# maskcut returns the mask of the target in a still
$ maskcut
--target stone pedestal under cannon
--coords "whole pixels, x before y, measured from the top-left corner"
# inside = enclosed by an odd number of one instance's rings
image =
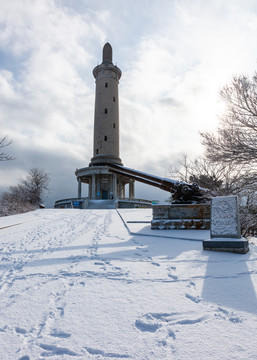
[[[153,205],[153,217],[151,223],[151,229],[161,230],[165,229],[169,230],[174,229],[178,230],[179,229],[183,230],[190,229],[206,230],[210,229],[210,219],[211,209],[210,204],[169,204],[165,205]]]

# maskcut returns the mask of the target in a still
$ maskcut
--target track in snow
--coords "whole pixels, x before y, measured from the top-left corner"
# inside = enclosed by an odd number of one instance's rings
[[[214,335],[216,350],[213,359],[219,359],[225,346],[233,354],[233,342],[240,346],[243,357],[252,358],[251,342],[255,341],[254,330],[257,317],[254,312],[257,304],[252,281],[256,278],[256,254],[252,248],[252,254],[244,257],[228,254],[212,254],[208,256],[202,252],[200,243],[171,240],[131,235],[115,210],[92,210],[88,211],[66,210],[41,210],[23,217],[23,223],[0,230],[0,293],[1,303],[0,326],[0,352],[8,359],[30,360],[35,359],[110,359],[114,358],[149,359],[189,359],[193,350],[199,359],[208,358],[212,355],[201,340],[208,336],[208,342]],[[216,342],[225,338],[227,342],[221,348]],[[239,335],[242,331],[249,336],[243,342]],[[240,300],[241,292],[248,299],[245,303]],[[16,224],[9,219],[9,225]],[[231,295],[225,294],[228,288]],[[21,222],[17,216],[16,223]],[[224,337],[225,332],[231,335]]]

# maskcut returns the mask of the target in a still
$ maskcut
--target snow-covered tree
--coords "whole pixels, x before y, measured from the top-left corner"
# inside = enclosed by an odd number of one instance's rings
[[[16,186],[10,187],[9,191],[3,193],[1,197],[0,204],[0,216],[4,216],[18,214],[37,209],[36,208],[36,206],[29,203],[26,197],[26,195],[22,186],[18,185]]]
[[[2,194],[0,201],[0,216],[4,216],[8,215],[21,213],[33,210],[37,208],[42,201],[44,192],[48,189],[49,181],[49,176],[41,169],[34,168],[29,170],[29,172],[25,179],[21,180],[21,183],[15,186],[10,187],[8,191]]]

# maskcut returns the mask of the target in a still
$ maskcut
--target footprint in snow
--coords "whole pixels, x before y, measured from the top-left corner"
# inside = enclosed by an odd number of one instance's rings
[[[132,240],[135,244],[139,245],[139,242],[136,240],[134,239]]]
[[[95,263],[94,261],[94,265],[105,265],[105,263],[100,261],[96,261]]]
[[[18,327],[15,328],[16,333],[21,334],[23,335],[27,333],[27,331],[25,329]]]
[[[0,332],[6,332],[7,326],[6,324],[4,327],[0,328]]]
[[[214,316],[218,318],[225,319],[223,320],[228,320],[233,323],[242,323],[243,321],[240,316],[236,315],[234,312],[230,311],[227,310],[221,307],[218,307]]]
[[[204,316],[196,319],[185,319],[177,321],[175,324],[184,325],[191,325],[199,323],[205,320],[205,317]]]
[[[136,319],[135,326],[142,332],[151,332],[153,333],[157,331],[161,326],[161,324],[159,324],[156,322],[148,322],[144,320],[138,319],[137,321]]]
[[[158,343],[159,346],[167,346],[168,344],[166,340],[159,340]]]
[[[179,280],[177,279],[179,278],[175,275],[169,273],[168,276],[175,281]]]
[[[175,266],[172,266],[168,267],[168,270],[176,270],[176,267]]]
[[[169,342],[171,341],[175,341],[176,339],[175,331],[169,327],[172,325],[168,322],[173,319],[174,314],[162,313],[150,313],[143,315],[141,318],[136,320],[135,324],[136,328],[142,332],[158,333],[157,337],[161,337],[158,341],[158,345],[161,346],[166,346],[170,345],[172,347],[173,345]],[[159,332],[158,331],[159,329],[163,329]]]
[[[64,308],[62,307],[57,307],[58,311],[59,309],[60,315],[62,318],[64,315]]]
[[[51,333],[50,335],[53,337],[62,338],[68,338],[72,335],[69,333],[65,332],[56,330],[55,328]]]
[[[176,267],[172,266],[171,266],[167,268],[168,272],[168,277],[169,277],[175,281],[179,280],[178,279],[178,276],[173,273],[175,270],[176,272]]]
[[[195,283],[192,281],[190,281],[188,285],[187,286],[187,287],[191,287],[195,288]]]
[[[121,354],[117,353],[107,352],[97,349],[89,347],[84,347],[85,350],[91,355],[101,355],[101,358],[130,358],[130,356],[125,354]]]
[[[175,332],[171,327],[177,325],[193,325],[201,322],[205,320],[205,316],[198,318],[189,318],[185,313],[185,319],[182,313],[147,313],[140,318],[135,321],[135,327],[142,332],[151,332],[153,333],[157,331],[161,328],[167,331],[167,338],[170,337],[174,340],[176,339]]]
[[[193,296],[187,293],[185,295],[186,299],[187,298],[195,303],[200,303],[201,301],[200,297],[198,296]]]
[[[43,344],[39,344],[39,348],[40,346],[45,351],[41,353],[41,357],[46,356],[48,357],[56,355],[65,355],[74,356],[78,356],[78,354],[67,348],[60,347],[53,345]]]
[[[168,336],[172,338],[173,338],[174,341],[176,338],[175,332],[171,329],[168,329]]]

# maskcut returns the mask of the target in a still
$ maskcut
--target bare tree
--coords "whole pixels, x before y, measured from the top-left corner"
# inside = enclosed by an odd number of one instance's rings
[[[45,173],[43,169],[33,168],[29,170],[29,174],[27,175],[26,179],[21,181],[21,184],[24,189],[25,193],[26,193],[27,199],[31,204],[35,205],[39,205],[42,201],[43,193],[48,189],[49,181],[50,181],[49,176],[47,173]]]
[[[196,182],[200,187],[211,190],[214,195],[222,195],[241,194],[243,190],[255,188],[254,187],[257,183],[256,174],[251,170],[250,166],[242,165],[237,166],[227,163],[212,162],[206,158],[200,157],[194,160],[189,160],[187,155],[184,154],[182,158],[178,160],[178,169],[170,169],[170,176],[179,180],[193,183]]]
[[[9,140],[7,136],[5,136],[0,139],[0,161],[4,161],[13,160],[14,158],[10,155],[6,153],[6,152],[2,150],[12,143],[12,140]]]
[[[231,84],[224,87],[220,93],[221,98],[226,104],[226,110],[221,120],[221,124],[216,134],[206,132],[201,133],[203,145],[206,147],[206,155],[210,161],[218,162],[232,162],[238,164],[247,164],[251,163],[257,165],[257,72],[253,77],[249,78],[245,76],[234,76]]]
[[[245,233],[250,228],[257,230],[257,208],[256,204],[257,188],[257,178],[256,174],[257,162],[257,72],[250,78],[243,76],[234,76],[230,85],[225,86],[220,93],[221,99],[226,103],[226,109],[224,114],[221,119],[221,123],[216,134],[206,132],[201,134],[202,138],[202,142],[206,150],[206,156],[209,161],[218,164],[227,164],[233,167],[233,173],[238,172],[233,184],[233,188],[239,196],[241,200],[241,223]],[[228,189],[227,196],[231,189]]]
[[[210,190],[212,196],[221,196],[236,195],[239,197],[240,203],[241,225],[243,233],[246,233],[249,229],[253,229],[257,230],[257,179],[256,174],[251,170],[251,166],[242,164],[238,165],[223,162],[212,162],[206,158],[200,157],[195,160],[189,160],[187,155],[183,155],[182,159],[178,160],[179,165],[178,169],[170,169],[170,176],[182,181],[192,182],[196,182],[199,186]]]
[[[189,182],[190,170],[191,166],[191,162],[189,159],[187,154],[183,154],[181,159],[178,159],[177,161],[178,165],[175,167],[170,167],[169,170],[169,174],[168,176],[176,180],[182,181]]]

